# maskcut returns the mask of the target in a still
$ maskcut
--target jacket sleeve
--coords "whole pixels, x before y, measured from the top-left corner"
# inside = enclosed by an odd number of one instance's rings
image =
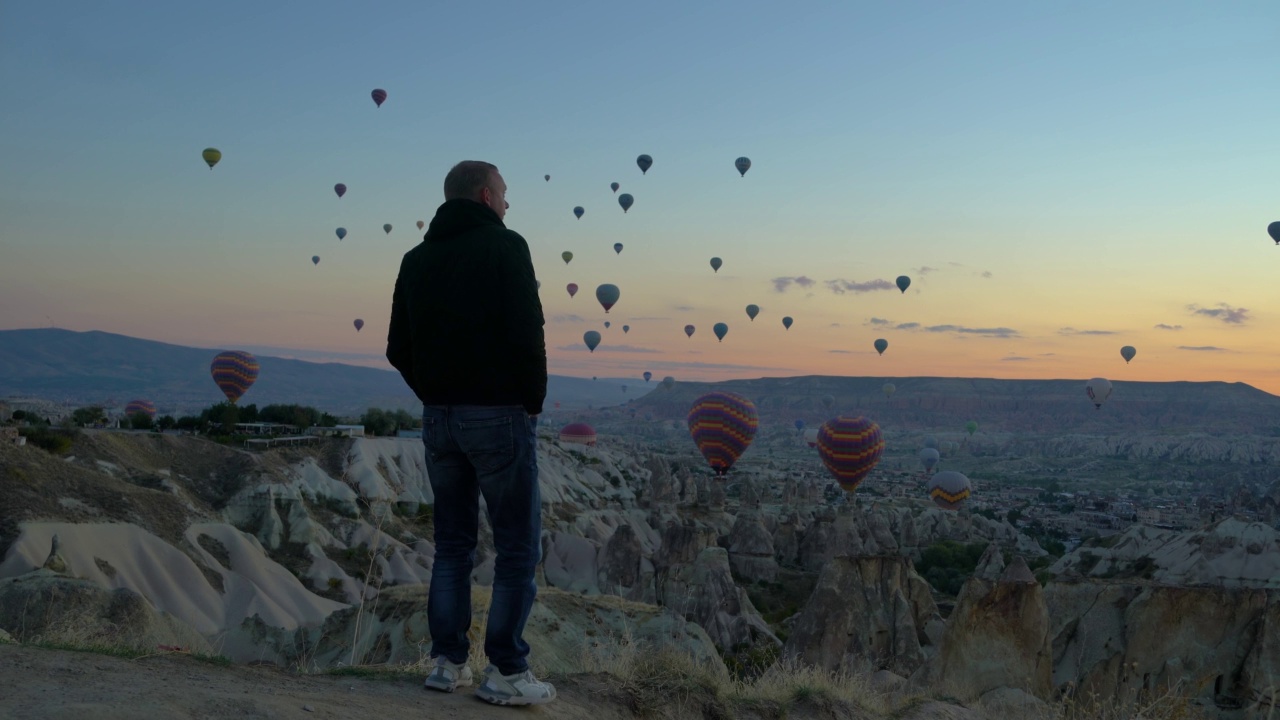
[[[405,255],[394,288],[386,356],[391,365],[398,370],[409,387],[417,394],[417,390],[414,381],[414,368],[408,304],[406,275],[410,272],[409,256]]]
[[[511,232],[513,244],[508,267],[511,303],[507,315],[510,323],[508,336],[512,342],[515,373],[519,383],[522,405],[531,416],[541,414],[547,391],[547,360],[544,329],[545,321],[528,243],[517,233]]]

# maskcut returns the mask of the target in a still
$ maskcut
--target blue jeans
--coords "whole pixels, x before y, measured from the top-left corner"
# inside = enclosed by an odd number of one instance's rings
[[[529,647],[522,635],[536,595],[535,570],[541,554],[541,521],[536,448],[536,418],[531,418],[521,406],[425,406],[423,416],[423,434],[429,478],[434,495],[435,555],[428,601],[428,622],[432,640],[431,656],[465,664],[471,647],[467,635],[471,622],[471,578],[477,545],[479,497],[483,493],[493,531],[497,555],[484,648],[489,660],[505,675],[528,670]]]

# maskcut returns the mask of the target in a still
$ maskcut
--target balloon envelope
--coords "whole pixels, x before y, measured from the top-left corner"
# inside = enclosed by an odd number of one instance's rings
[[[749,318],[753,321],[758,314],[760,309],[759,309],[758,305],[752,304],[748,304],[745,309],[747,314]]]
[[[887,383],[883,385],[882,390],[887,398],[892,396],[896,391],[896,386],[892,383]]]
[[[625,334],[629,332],[629,327],[631,326],[623,324],[622,328],[624,333]]]
[[[931,448],[924,448],[917,454],[926,471],[932,470],[940,460],[940,454],[937,449]]]
[[[584,333],[583,340],[591,352],[598,346],[601,340],[600,332],[592,330]]]
[[[1108,398],[1112,391],[1112,385],[1106,378],[1093,378],[1086,382],[1086,392],[1090,400],[1094,403],[1096,408],[1100,409],[1102,405]]]
[[[745,173],[751,168],[751,160],[746,157],[740,157],[736,159],[734,164],[736,169],[740,172],[740,176],[745,176]]]
[[[364,323],[363,319],[358,318],[354,320],[353,324],[358,332],[362,329],[365,323]]]
[[[1275,241],[1277,245],[1280,245],[1280,221],[1269,223],[1267,230],[1271,238]]]
[[[924,448],[938,449],[938,441],[935,436],[930,435],[925,437],[923,444]]]
[[[610,185],[611,190],[616,194],[619,188],[620,188],[620,184],[616,182],[612,182]]]
[[[789,330],[793,323],[793,318],[789,316],[785,316],[781,319],[785,329]]]
[[[687,324],[689,325],[684,326],[684,331],[687,337],[691,337],[695,331],[695,326],[691,324]]]
[[[884,441],[880,428],[877,424],[862,416],[854,417],[841,416],[827,421],[819,429],[817,440],[819,455],[824,464],[844,490],[853,491],[873,469],[883,453]]]
[[[646,154],[640,154],[636,161],[643,174],[647,173],[647,170],[652,166],[653,162],[652,157]]]
[[[566,287],[567,292],[571,298],[574,297],[579,288],[576,283],[569,283]]]
[[[905,276],[898,276],[895,281],[897,286],[903,294],[905,291],[909,286],[911,282],[910,277],[903,275]]]
[[[649,382],[653,374],[649,371],[645,371],[643,374],[643,379],[644,377],[645,382]]]
[[[320,258],[319,256],[312,256],[311,260],[312,258],[313,265],[318,265]]]
[[[347,185],[339,183],[334,186],[334,190],[338,197],[340,198],[344,196],[347,190]]]
[[[389,235],[393,228],[391,224],[388,223],[383,225],[384,232]]]
[[[592,427],[585,423],[570,423],[562,428],[559,434],[559,438],[561,442],[574,443],[595,446],[597,438],[596,433]]]
[[[758,416],[754,404],[748,399],[735,393],[718,391],[702,395],[692,405],[687,416],[687,425],[697,447],[717,475],[724,475],[740,457],[752,442],[758,426]]]
[[[573,213],[575,217],[579,219],[583,216],[585,212],[584,208],[580,206],[573,207]]]
[[[710,264],[713,269],[713,271],[718,272],[718,269],[722,266],[722,262],[721,258],[717,257],[712,257],[710,260]]]
[[[548,174],[544,175],[544,180],[548,182],[549,182],[550,178],[550,176],[551,175]]]
[[[634,202],[634,198],[629,194],[624,193],[618,197],[619,204],[626,213]]]
[[[259,363],[252,354],[241,351],[226,351],[216,355],[211,364],[210,369],[212,378],[233,405],[254,383],[259,373]]]
[[[971,494],[971,483],[965,475],[952,470],[946,470],[933,475],[928,485],[928,491],[930,496],[939,507],[949,510],[958,510]]]
[[[616,243],[612,246],[616,254],[620,254],[624,247],[622,243]]]
[[[1120,352],[1126,363],[1132,360],[1136,355],[1136,349],[1132,346],[1123,346]]]
[[[607,329],[611,327],[611,322],[609,321],[604,321],[603,326]]]
[[[833,395],[827,394],[829,395],[824,395],[821,399],[822,403],[828,410],[832,408],[835,402],[835,399]]]
[[[803,430],[806,422],[802,419],[797,419],[794,421],[794,425],[797,430]]]
[[[146,414],[149,418],[154,419],[157,413],[156,407],[151,401],[143,399],[137,399],[129,402],[125,407],[125,415],[130,417],[140,413]]]
[[[713,333],[718,337],[718,341],[722,341],[724,336],[728,333],[728,327],[726,323],[720,322],[722,323],[716,323],[713,327]]]
[[[387,99],[387,92],[381,88],[375,89],[371,92],[371,96],[377,107],[380,107],[383,102]]]
[[[971,436],[977,431],[978,425],[976,422],[971,420],[966,422],[965,427],[966,432]]]
[[[567,264],[571,261],[574,256],[572,252],[568,251],[563,251],[561,256],[565,263]]]
[[[335,232],[339,240],[344,239],[347,234],[347,230],[342,227],[338,227]]]
[[[607,313],[620,297],[620,289],[615,285],[606,283],[597,287],[596,292],[597,299]]]
[[[874,341],[874,346],[878,353],[882,355],[888,346],[887,340],[882,339],[878,339]]]
[[[425,221],[420,220],[416,222],[416,225],[419,230],[423,229],[425,225]]]
[[[206,148],[202,153],[202,157],[203,159],[211,170],[220,160],[222,156],[221,152],[215,148]]]

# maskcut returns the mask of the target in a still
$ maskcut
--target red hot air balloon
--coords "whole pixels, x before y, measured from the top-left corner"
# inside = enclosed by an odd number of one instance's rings
[[[845,491],[852,492],[873,469],[883,453],[884,443],[880,428],[877,424],[862,416],[854,417],[840,416],[824,423],[819,430],[817,439],[818,451],[823,463]]]
[[[694,442],[717,476],[724,476],[750,445],[758,428],[758,416],[754,404],[748,399],[735,393],[718,391],[705,394],[694,401],[687,416],[687,423]]]
[[[559,438],[561,442],[582,444],[592,446],[596,445],[597,437],[595,431],[591,426],[585,423],[572,423],[563,427],[559,434]]]
[[[334,186],[334,190],[338,197],[341,198],[344,196],[347,190],[347,186],[343,183],[339,183]]]
[[[149,418],[154,419],[157,413],[154,403],[148,400],[138,399],[140,400],[134,400],[128,403],[125,408],[125,415],[131,417],[139,413],[145,413]]]
[[[387,98],[387,92],[383,89],[378,88],[371,91],[371,96],[377,107],[380,107]]]
[[[259,363],[252,354],[241,351],[226,351],[216,355],[209,368],[214,381],[226,396],[229,402],[233,404],[253,385],[259,373]]]

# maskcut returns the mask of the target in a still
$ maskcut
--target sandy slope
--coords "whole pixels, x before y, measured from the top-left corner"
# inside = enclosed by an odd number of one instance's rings
[[[418,680],[387,681],[324,675],[298,675],[267,667],[217,666],[180,655],[164,655],[131,660],[89,653],[49,650],[0,643],[0,717],[17,719],[118,720],[141,718],[270,718],[274,719],[429,718],[470,719],[528,717],[609,720],[634,717],[629,709],[588,688],[589,680],[560,682],[560,699],[551,705],[519,711],[487,705],[474,697],[470,688],[451,695],[425,691]]]

